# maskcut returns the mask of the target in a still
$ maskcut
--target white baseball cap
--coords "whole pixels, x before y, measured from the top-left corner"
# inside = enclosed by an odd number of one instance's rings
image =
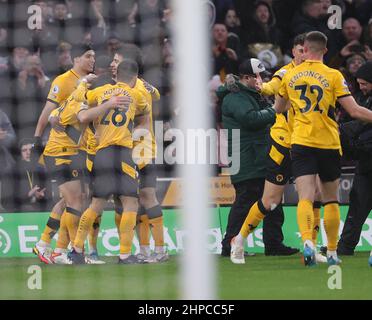
[[[248,74],[246,75],[251,75],[263,72],[264,70],[265,72],[265,67],[262,62],[258,59],[254,58],[250,58],[252,59],[247,59],[242,62],[239,67],[239,74],[243,75]]]

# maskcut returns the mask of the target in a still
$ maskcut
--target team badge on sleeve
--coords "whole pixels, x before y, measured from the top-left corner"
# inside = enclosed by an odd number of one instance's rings
[[[56,94],[59,92],[59,88],[58,85],[55,85],[52,90],[53,93]]]

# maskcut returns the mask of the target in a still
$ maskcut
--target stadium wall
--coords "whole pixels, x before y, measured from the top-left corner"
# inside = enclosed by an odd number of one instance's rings
[[[42,232],[48,217],[48,213],[44,212],[22,213],[0,214],[0,257],[33,257],[32,248],[39,238]],[[180,225],[180,210],[176,209],[164,209],[165,241],[170,254],[175,254],[182,252],[185,234]],[[117,232],[114,221],[114,211],[108,211],[104,213],[98,239],[98,246],[99,254],[107,256],[116,255],[119,253],[119,244]],[[230,207],[213,207],[209,210],[212,217],[212,223],[208,231],[209,239],[208,247],[211,253],[219,254],[221,250],[221,240],[226,228],[228,215]],[[285,222],[283,228],[286,244],[295,247],[301,248],[301,242],[296,219],[296,208],[291,206],[285,206]],[[360,241],[357,247],[357,251],[369,251],[372,245],[372,217],[370,216],[366,221],[363,227]],[[261,253],[264,251],[262,239],[262,224],[248,237],[247,248],[250,252]],[[318,239],[318,245],[326,244],[326,236],[322,224],[320,233]],[[348,207],[346,206],[341,206],[341,220],[340,231],[342,230]],[[137,252],[139,249],[138,238],[134,238],[133,249]],[[155,245],[151,238],[151,247]]]

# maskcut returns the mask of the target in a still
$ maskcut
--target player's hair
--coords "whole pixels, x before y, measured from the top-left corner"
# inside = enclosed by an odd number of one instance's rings
[[[118,65],[117,72],[117,77],[118,81],[121,81],[126,83],[130,82],[133,78],[133,77],[138,76],[138,65],[136,61],[129,59],[125,59]]]
[[[71,58],[73,59],[79,57],[83,55],[88,51],[93,50],[92,46],[89,44],[75,44],[71,49]]]
[[[140,48],[134,44],[130,43],[125,43],[120,46],[116,52],[116,53],[120,55],[125,59],[129,59],[134,61],[137,63],[139,70],[139,74],[143,74],[143,57]]]
[[[327,37],[324,33],[317,31],[312,31],[308,33],[307,33],[305,38],[305,42],[308,42],[310,51],[315,52],[319,52],[324,50],[325,48],[326,50],[328,38]]]
[[[299,34],[296,36],[295,37],[293,41],[293,45],[294,47],[298,45],[299,45],[303,46],[304,44],[305,39],[306,35],[306,33],[301,33],[303,34]]]

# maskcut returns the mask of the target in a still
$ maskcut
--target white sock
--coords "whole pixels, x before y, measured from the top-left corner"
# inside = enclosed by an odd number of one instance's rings
[[[337,257],[337,251],[333,251],[327,250],[327,257]]]
[[[164,247],[165,246],[155,246],[155,253],[164,253],[165,252]]]
[[[245,238],[239,233],[235,238],[235,243],[240,246],[244,246],[244,240]]]
[[[119,256],[121,260],[128,258],[130,255],[131,254],[120,254]]]
[[[314,245],[312,241],[310,240],[305,240],[304,245],[305,248],[307,246],[314,250]]]

